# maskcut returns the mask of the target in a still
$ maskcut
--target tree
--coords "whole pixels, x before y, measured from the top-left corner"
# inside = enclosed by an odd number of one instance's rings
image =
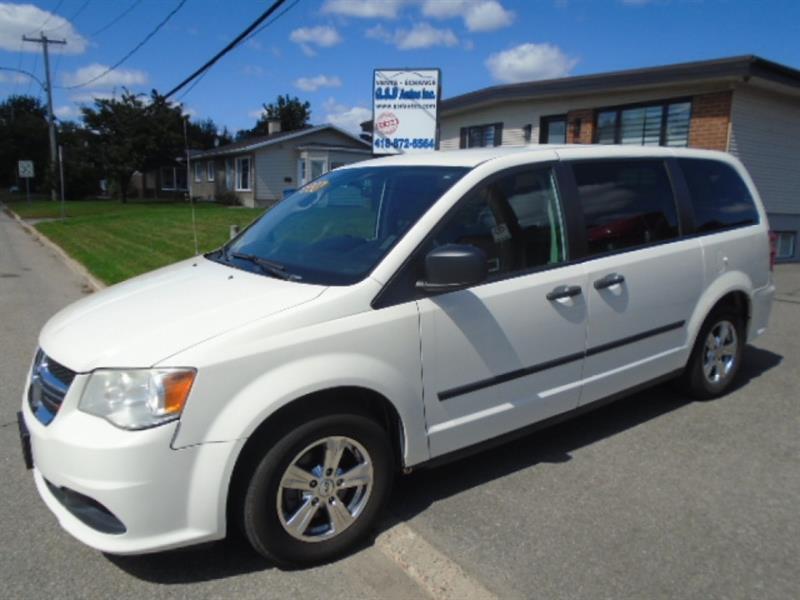
[[[308,127],[311,115],[310,105],[309,101],[301,102],[299,98],[287,95],[279,95],[274,103],[262,104],[264,112],[252,130],[240,130],[237,134],[237,139],[244,139],[250,137],[268,135],[268,121],[275,118],[280,119],[281,131],[290,131],[302,129]]]
[[[69,199],[74,199],[97,195],[99,191],[99,183],[103,176],[103,165],[98,155],[95,151],[91,132],[74,122],[62,120],[59,124],[58,133],[58,139],[63,151],[64,179],[65,194]]]
[[[17,178],[17,164],[19,160],[34,160],[36,182],[42,182],[49,171],[49,149],[48,128],[45,107],[40,100],[32,96],[12,95],[0,103],[0,184],[4,187],[18,183]]]
[[[211,118],[196,122],[190,122],[188,129],[188,140],[190,148],[204,150],[211,149],[219,145],[229,144],[233,141],[233,137],[226,127],[221,130]]]
[[[171,104],[153,89],[149,97],[124,91],[120,98],[95,99],[93,107],[82,107],[83,120],[90,131],[105,171],[110,179],[116,183],[123,202],[127,201],[128,187],[135,171],[142,172],[173,160],[184,153],[183,118],[180,106]]]

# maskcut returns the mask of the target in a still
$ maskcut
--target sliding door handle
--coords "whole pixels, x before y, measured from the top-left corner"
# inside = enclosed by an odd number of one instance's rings
[[[580,286],[571,286],[563,285],[555,288],[547,294],[546,298],[551,301],[567,298],[570,298],[581,294],[582,290]]]
[[[594,284],[595,289],[599,290],[623,283],[625,279],[623,275],[616,273],[611,273],[595,281]]]

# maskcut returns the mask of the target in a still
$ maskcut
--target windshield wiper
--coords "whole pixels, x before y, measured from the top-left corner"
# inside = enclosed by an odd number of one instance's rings
[[[235,252],[232,252],[227,255],[241,260],[245,260],[253,263],[260,267],[262,271],[278,278],[286,280],[297,279],[297,277],[287,272],[285,266],[279,263],[251,254]]]

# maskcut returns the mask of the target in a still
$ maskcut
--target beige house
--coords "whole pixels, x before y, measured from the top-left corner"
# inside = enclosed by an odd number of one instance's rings
[[[800,260],[797,238],[800,234],[800,108],[800,71],[752,55],[714,60],[489,87],[444,100],[440,106],[440,149],[539,143],[591,143],[655,145],[714,149],[729,152],[740,158],[753,177],[765,203],[772,229],[778,234],[778,257],[785,260]]]
[[[251,207],[271,205],[281,199],[286,191],[296,189],[311,180],[340,166],[372,158],[371,144],[333,125],[328,124],[281,133],[278,120],[270,122],[270,135],[247,139],[210,150],[194,153],[190,158],[188,187],[193,198],[208,200],[217,200],[225,196],[236,197],[242,205]]]

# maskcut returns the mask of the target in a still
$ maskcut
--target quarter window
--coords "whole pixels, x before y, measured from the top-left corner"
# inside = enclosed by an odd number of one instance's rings
[[[758,215],[752,198],[742,179],[730,165],[713,160],[699,159],[677,159],[687,181],[694,213],[695,228],[699,233],[758,223]]]
[[[550,169],[532,169],[502,176],[481,186],[469,193],[446,219],[434,235],[433,247],[448,244],[470,244],[483,250],[487,256],[490,275],[524,270],[561,262],[566,259],[564,231],[559,202],[553,175]]]
[[[251,189],[250,184],[250,157],[236,158],[236,191],[248,191]]]
[[[494,123],[485,125],[465,127],[460,129],[460,147],[463,148],[500,146],[502,143],[502,135],[503,123]]]
[[[598,112],[596,142],[602,144],[616,144],[688,147],[691,109],[691,101],[680,101],[637,106],[622,107]]]
[[[575,163],[573,167],[584,217],[589,255],[593,255],[641,246],[678,237],[679,233],[678,220],[673,193],[664,163],[660,161],[643,160],[639,161],[596,161]]]

